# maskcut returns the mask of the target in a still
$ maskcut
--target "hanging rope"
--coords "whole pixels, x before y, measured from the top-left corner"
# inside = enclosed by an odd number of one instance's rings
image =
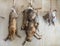
[[[50,13],[52,9],[52,0],[50,0]]]
[[[55,0],[55,10],[59,9],[58,8],[58,4],[57,6],[58,1],[57,3],[58,0]]]
[[[11,9],[12,10],[14,15],[12,16],[18,17],[18,13],[16,12],[15,5],[15,0],[13,0],[13,5]]]
[[[13,0],[13,6],[15,6],[15,0]]]

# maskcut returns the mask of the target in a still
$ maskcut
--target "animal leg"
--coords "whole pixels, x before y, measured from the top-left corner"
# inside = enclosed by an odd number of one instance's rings
[[[36,35],[33,36],[37,39],[41,39],[41,38],[36,36]]]
[[[3,40],[7,41],[9,38],[10,37],[7,37]]]
[[[17,37],[21,38],[20,34],[19,36],[16,30],[16,33],[15,33]]]
[[[12,40],[12,36],[8,35],[4,40],[6,41],[9,40],[7,39]]]
[[[39,36],[41,36],[37,33],[34,33]]]

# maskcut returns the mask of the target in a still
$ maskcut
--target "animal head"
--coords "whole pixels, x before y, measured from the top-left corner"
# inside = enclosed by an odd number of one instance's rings
[[[27,9],[23,11],[23,16],[27,16],[27,20],[30,20],[28,21],[35,19],[36,15],[34,11],[35,10],[29,9]]]

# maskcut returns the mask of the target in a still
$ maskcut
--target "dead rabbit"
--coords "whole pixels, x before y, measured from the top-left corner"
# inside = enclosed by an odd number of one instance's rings
[[[31,21],[27,24],[29,25],[25,27],[25,31],[26,35],[25,41],[23,42],[23,46],[25,45],[26,41],[31,42],[31,41],[33,37],[33,36],[39,40],[41,39],[41,34],[40,36],[37,32],[36,34],[36,28],[38,25],[39,24],[32,21]],[[37,36],[38,36],[38,37],[37,38]]]
[[[7,37],[6,37],[5,41],[9,39],[9,40],[13,40],[15,35],[19,37],[19,38],[22,37],[18,35],[17,30],[17,22],[16,21],[17,17],[15,17],[11,14],[15,11],[13,10],[12,10],[9,15],[9,23],[8,28],[9,32]]]

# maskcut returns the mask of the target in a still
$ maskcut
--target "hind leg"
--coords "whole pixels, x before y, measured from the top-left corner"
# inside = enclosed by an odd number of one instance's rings
[[[15,33],[17,37],[21,38],[21,36],[17,34],[19,33],[16,31]]]
[[[8,39],[11,40],[12,40],[12,37],[9,35],[3,40],[7,41]]]
[[[7,41],[9,38],[10,37],[7,37],[3,40]]]
[[[37,39],[42,39],[40,38],[39,38],[35,35],[33,36]]]
[[[33,36],[37,39],[41,39],[41,38],[36,36],[36,35]],[[40,35],[39,34],[39,36],[40,36]]]
[[[38,33],[36,33],[37,37],[38,35],[40,39],[41,37],[43,36],[38,34]]]

